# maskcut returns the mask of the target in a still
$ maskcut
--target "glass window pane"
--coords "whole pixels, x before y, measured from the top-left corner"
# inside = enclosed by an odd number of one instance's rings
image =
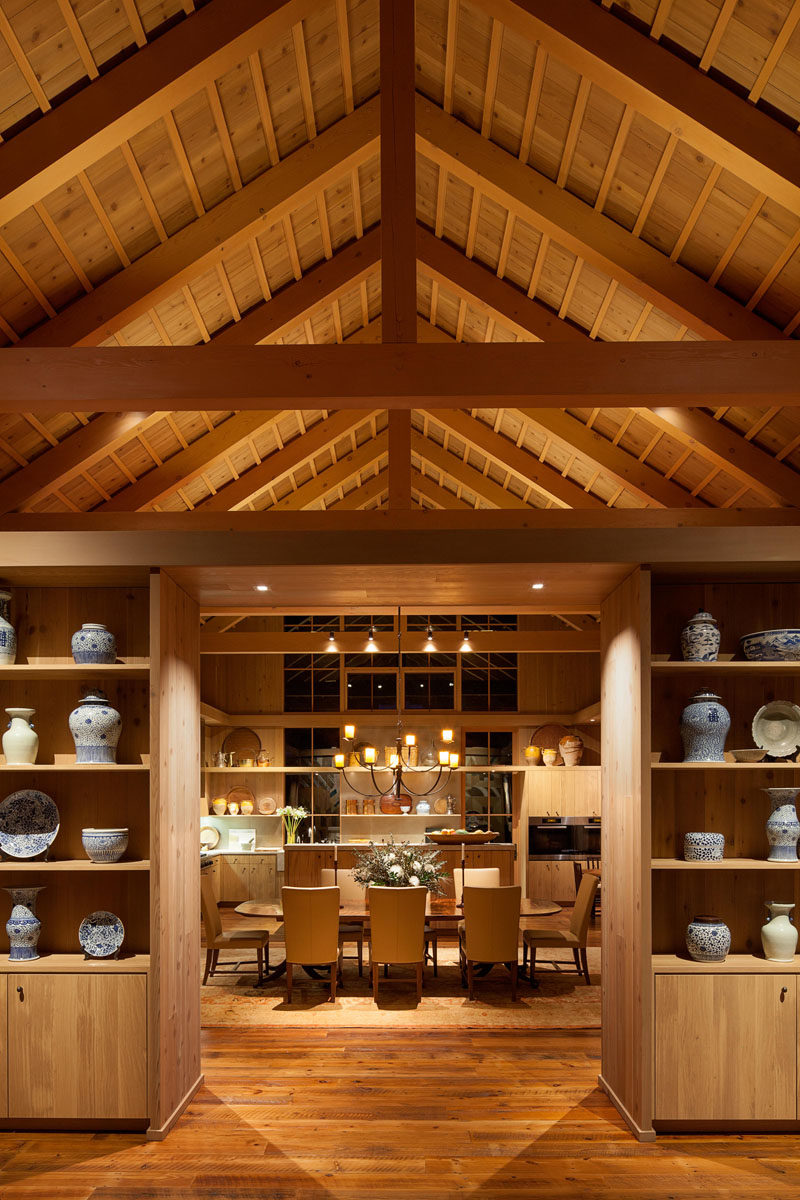
[[[506,774],[492,773],[489,788],[489,811],[493,813],[503,813],[510,817],[512,810],[512,799],[511,776]]]
[[[285,729],[284,734],[284,763],[288,766],[303,766],[311,764],[312,733],[311,728],[297,728],[295,729]]]
[[[454,677],[452,673],[432,673],[430,677],[430,709],[452,709],[454,705]]]
[[[487,782],[485,774],[466,774],[465,797],[465,807],[466,813],[483,813],[487,811]]]
[[[488,733],[469,731],[464,735],[464,766],[481,766],[488,765],[489,741]]]
[[[381,710],[397,708],[397,675],[393,672],[389,674],[377,674],[363,677],[372,680],[372,696],[371,707]]]
[[[313,788],[313,810],[315,815],[320,814],[338,812],[339,808],[339,786],[338,775],[325,773],[315,773]]]
[[[510,817],[499,815],[492,815],[489,820],[488,827],[493,831],[499,833],[499,842],[512,843],[512,830]]]
[[[489,734],[490,762],[510,766],[513,762],[513,734],[509,731],[493,731]]]
[[[347,709],[367,709],[371,707],[372,690],[371,685],[371,676],[367,674],[349,673],[347,677]]]

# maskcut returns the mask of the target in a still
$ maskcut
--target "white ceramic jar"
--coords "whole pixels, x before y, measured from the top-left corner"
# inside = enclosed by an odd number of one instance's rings
[[[761,930],[762,943],[766,959],[779,962],[793,962],[798,940],[798,931],[791,921],[790,914],[795,904],[771,901],[766,903],[770,916]]]
[[[1,739],[7,766],[35,764],[40,738],[32,726],[32,719],[35,713],[35,708],[5,708],[10,720],[8,728]]]

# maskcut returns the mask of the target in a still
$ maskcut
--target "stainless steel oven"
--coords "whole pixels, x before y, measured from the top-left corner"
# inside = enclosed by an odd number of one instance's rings
[[[551,861],[565,861],[600,857],[600,842],[601,826],[599,817],[582,816],[572,817],[533,816],[529,818],[528,843],[528,859]]]

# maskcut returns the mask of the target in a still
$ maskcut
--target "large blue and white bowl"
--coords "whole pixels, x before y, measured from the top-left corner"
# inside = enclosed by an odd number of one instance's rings
[[[744,657],[751,661],[800,661],[800,629],[785,628],[757,632],[745,635],[739,640]]]
[[[128,845],[129,831],[126,827],[113,829],[85,828],[82,831],[82,844],[90,860],[95,863],[116,863],[123,857]]]

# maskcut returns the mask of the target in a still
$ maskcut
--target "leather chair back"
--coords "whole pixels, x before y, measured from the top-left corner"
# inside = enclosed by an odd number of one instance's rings
[[[464,875],[464,886],[479,887],[500,887],[500,870],[498,866],[489,868],[465,868]],[[462,873],[460,866],[454,869],[453,875],[455,900],[457,905],[462,902]]]
[[[308,888],[284,886],[281,891],[284,920],[284,934],[287,962],[302,964],[325,964],[335,962],[339,955],[339,914],[340,892],[338,887],[318,888]]]
[[[201,870],[201,911],[204,928],[205,938],[207,946],[211,947],[218,936],[223,932],[217,902],[214,894],[212,880],[208,868]]]
[[[420,887],[369,887],[367,891],[370,914],[371,936],[371,957],[373,962],[390,963],[417,963],[424,960],[424,932],[427,889]]]
[[[321,868],[321,887],[339,886],[342,904],[350,904],[363,905],[365,901],[365,889],[353,879],[352,870],[348,869],[339,869],[337,873],[331,868]]]
[[[467,958],[474,961],[487,962],[505,962],[516,961],[518,955],[521,889],[519,885],[502,887],[484,887],[466,886],[464,890],[464,912]]]
[[[581,879],[570,923],[570,930],[578,938],[580,946],[586,944],[588,929],[594,898],[599,882],[598,877],[584,873]]]

